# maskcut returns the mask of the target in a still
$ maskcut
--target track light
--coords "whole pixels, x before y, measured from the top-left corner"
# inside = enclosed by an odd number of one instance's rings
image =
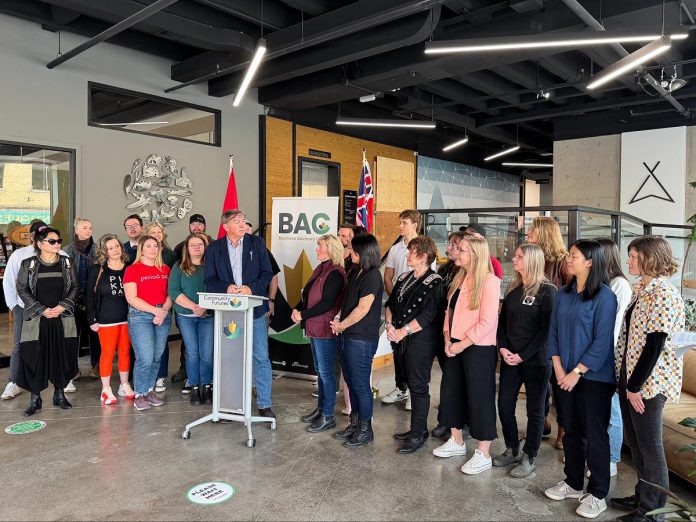
[[[446,41],[426,42],[425,49],[425,54],[441,54],[495,51],[511,51],[546,48],[590,46],[623,43],[647,43],[659,38],[660,34],[641,34],[609,31],[593,32],[586,31],[560,35],[553,33],[542,35],[536,34],[515,36],[482,38]],[[677,32],[665,38],[672,40],[682,40],[688,37],[688,33],[682,32]]]
[[[436,129],[436,121],[410,120],[402,120],[396,119],[392,120],[388,119],[373,119],[349,118],[339,117],[336,121],[336,125],[349,126],[382,127],[414,128],[427,129]]]
[[[466,144],[468,141],[468,137],[466,137],[462,139],[452,143],[446,146],[441,150],[444,152],[446,152],[462,145]]]
[[[499,152],[484,158],[484,161],[489,161],[502,156],[505,155],[515,152],[520,149],[519,145],[512,147]]]
[[[380,92],[377,92],[366,95],[360,97],[359,100],[361,103],[365,103],[373,101],[380,98],[383,98],[384,94]]]
[[[238,89],[233,102],[233,106],[235,107],[239,106],[251,82],[254,77],[259,66],[267,50],[265,38],[261,38],[258,42],[253,58]]]
[[[653,41],[605,68],[599,74],[595,75],[594,80],[587,85],[587,89],[594,89],[624,74],[624,73],[638,69],[641,64],[663,53],[671,47],[671,39],[667,36],[662,36]]]
[[[538,168],[552,168],[554,164],[535,163],[513,162],[503,162],[501,166],[512,167]]]
[[[542,98],[548,100],[551,96],[551,92],[542,88],[542,89],[539,90],[537,94],[537,99],[541,99]]]

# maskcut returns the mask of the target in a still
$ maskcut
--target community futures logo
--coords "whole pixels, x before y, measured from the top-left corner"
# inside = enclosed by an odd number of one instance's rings
[[[241,334],[242,331],[233,320],[228,325],[223,328],[223,333],[227,339],[232,340],[238,338]]]

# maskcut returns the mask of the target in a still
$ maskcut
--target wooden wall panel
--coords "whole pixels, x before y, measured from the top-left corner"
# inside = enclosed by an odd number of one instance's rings
[[[391,246],[399,234],[399,212],[379,212],[379,220],[376,225],[374,234],[378,241],[380,246],[381,254],[384,255]]]
[[[343,190],[358,190],[362,163],[362,148],[366,148],[366,155],[377,184],[379,184],[379,172],[375,172],[375,162],[377,156],[405,161],[413,165],[414,187],[415,185],[416,159],[414,151],[299,125],[295,129],[296,138],[294,154],[292,148],[292,123],[287,121],[266,116],[266,210],[267,222],[271,220],[272,197],[292,196],[292,161],[295,161],[296,172],[299,172],[298,157],[310,157],[309,148],[332,153],[330,158],[325,160],[341,164],[341,197]],[[376,201],[377,211],[375,218],[375,231],[383,252],[390,246],[398,233],[398,212],[395,220],[392,212],[384,214],[379,211],[379,200]],[[403,201],[393,204],[401,205],[401,209],[416,208],[415,189],[409,196],[404,194]],[[299,179],[299,173],[296,177],[296,184]],[[298,193],[297,184],[294,190]],[[384,234],[380,233],[381,228]]]
[[[413,163],[391,158],[387,158],[378,156],[376,161],[379,178],[376,188],[376,197],[379,201],[378,210],[380,213],[385,212],[401,212],[407,208],[403,206],[404,202],[412,201],[416,192],[416,184],[415,167]]]

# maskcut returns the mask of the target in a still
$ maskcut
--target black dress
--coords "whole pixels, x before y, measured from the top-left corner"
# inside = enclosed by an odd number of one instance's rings
[[[48,381],[52,382],[57,389],[63,389],[77,373],[77,339],[74,335],[66,337],[65,333],[64,318],[70,328],[74,329],[74,319],[70,317],[47,318],[42,315],[28,322],[39,321],[38,339],[20,342],[20,361],[17,385],[34,393],[38,393],[48,387]],[[40,261],[37,268],[39,276],[36,285],[36,299],[43,305],[50,308],[57,306],[62,298],[64,290],[64,281],[60,262],[46,264]]]

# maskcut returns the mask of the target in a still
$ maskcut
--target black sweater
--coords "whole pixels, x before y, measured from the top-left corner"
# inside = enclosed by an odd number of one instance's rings
[[[523,285],[519,286],[506,295],[504,299],[498,323],[497,338],[499,348],[506,348],[512,352],[517,354],[523,359],[523,363],[532,366],[545,366],[549,364],[549,359],[546,347],[551,315],[556,298],[557,290],[555,286],[549,283],[542,283],[535,297],[523,297]]]

